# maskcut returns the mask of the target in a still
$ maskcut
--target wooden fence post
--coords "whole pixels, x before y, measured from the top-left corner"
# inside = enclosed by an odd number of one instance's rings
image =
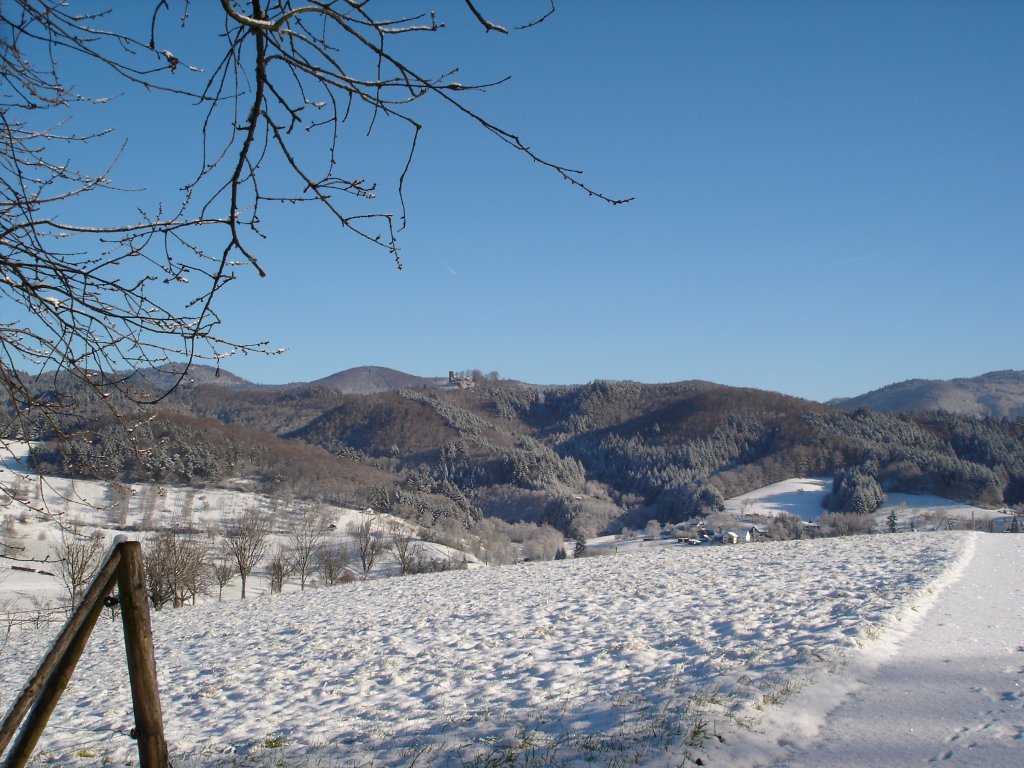
[[[168,754],[164,736],[159,698],[146,583],[141,544],[118,537],[81,602],[75,609],[35,673],[0,725],[0,756],[17,732],[18,737],[3,764],[3,768],[23,768],[27,763],[61,695],[65,690],[103,608],[103,601],[117,583],[119,588],[128,669],[136,724],[135,728],[141,768],[168,768]]]
[[[135,729],[141,768],[168,768],[168,754],[163,729],[147,591],[141,544],[137,542],[120,543],[121,563],[118,573],[119,593],[128,667],[136,725]]]
[[[54,642],[40,666],[8,713],[0,729],[0,755],[10,741],[24,719],[25,723],[4,764],[4,768],[20,768],[26,764],[42,733],[81,656],[88,639],[103,609],[103,599],[112,589],[119,569],[120,557],[117,547],[114,547],[81,601]]]

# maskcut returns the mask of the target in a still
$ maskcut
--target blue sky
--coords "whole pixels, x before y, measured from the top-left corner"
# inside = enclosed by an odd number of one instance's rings
[[[545,24],[501,38],[469,24],[463,4],[439,6],[451,22],[438,56],[421,53],[437,72],[457,64],[465,81],[513,78],[470,102],[547,158],[584,170],[587,182],[613,196],[636,196],[630,205],[613,207],[587,197],[454,114],[429,108],[421,114],[426,125],[407,184],[408,226],[401,236],[403,271],[385,254],[294,208],[267,219],[263,280],[245,269],[220,301],[224,335],[289,348],[281,357],[232,357],[223,367],[261,384],[311,380],[359,365],[382,365],[429,377],[471,367],[534,383],[580,383],[602,378],[657,382],[699,379],[774,390],[818,400],[856,394],[907,378],[949,378],[1023,366],[1021,294],[1024,266],[1024,4],[1017,2],[837,2],[638,2],[563,0]],[[393,186],[402,137],[384,124],[367,140],[360,128],[344,137],[354,162],[381,171],[381,187]],[[177,163],[165,134],[159,153],[135,137],[123,163],[157,171]]]

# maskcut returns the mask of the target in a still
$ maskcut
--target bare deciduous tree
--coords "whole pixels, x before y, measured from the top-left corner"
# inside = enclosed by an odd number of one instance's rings
[[[218,601],[222,601],[223,591],[224,587],[233,579],[236,573],[233,563],[223,556],[215,558],[212,567],[212,575],[218,587]]]
[[[400,520],[393,518],[388,521],[386,528],[386,546],[399,566],[401,575],[407,575],[412,572],[416,556],[416,549],[413,544],[417,539],[414,527]]]
[[[267,566],[271,594],[278,594],[282,592],[285,581],[292,571],[293,567],[289,551],[283,546],[279,544],[271,553]]]
[[[328,545],[320,549],[316,557],[316,564],[324,584],[328,586],[334,586],[341,581],[349,565],[350,555],[347,548],[340,545],[332,546]]]
[[[72,607],[77,605],[83,589],[89,582],[99,565],[105,548],[101,535],[97,532],[86,536],[80,523],[72,522],[60,528],[60,540],[55,549],[55,570],[68,592]]]
[[[426,71],[412,55],[401,39],[428,40],[447,26],[430,8],[395,19],[391,5],[372,1],[221,0],[220,4],[169,0],[87,7],[58,0],[11,0],[0,5],[0,284],[6,312],[0,331],[0,382],[28,438],[43,415],[76,408],[75,398],[60,397],[72,380],[117,409],[128,402],[152,402],[166,395],[169,385],[154,377],[146,389],[146,371],[170,365],[179,383],[195,358],[217,362],[232,351],[267,351],[265,343],[241,343],[218,336],[217,297],[245,265],[264,277],[257,246],[267,237],[273,207],[314,206],[328,223],[399,262],[398,232],[406,225],[404,190],[430,101],[588,194],[614,204],[622,202],[589,188],[577,171],[545,158],[517,136],[486,118],[470,95],[496,85],[462,81],[447,61]],[[194,168],[136,179],[116,162],[123,153],[161,133],[159,124],[184,114],[178,147],[195,146]],[[341,143],[387,123],[398,141],[390,168],[341,167]],[[466,19],[484,31],[505,34],[510,30],[466,0]],[[44,370],[57,397],[41,396],[32,376]],[[529,28],[549,17],[548,0],[537,0],[536,17],[516,27]],[[434,49],[449,59],[448,41],[439,38]],[[123,120],[121,102],[133,104],[133,120]],[[366,170],[387,179],[383,188]]]
[[[179,607],[188,602],[195,606],[197,596],[208,595],[210,591],[212,572],[209,551],[206,545],[198,536],[191,535],[185,539],[183,558],[185,565],[178,598],[175,602],[175,607]]]
[[[873,529],[874,521],[873,515],[849,512],[835,512],[833,513],[824,513],[819,517],[820,531],[824,536],[841,536],[871,533]]]
[[[353,537],[355,550],[361,567],[363,581],[367,578],[385,546],[375,514],[365,514],[360,521],[351,523],[348,528],[349,534]]]
[[[475,554],[485,562],[493,564],[508,564],[516,561],[516,553],[509,533],[511,526],[504,521],[496,518],[484,517],[474,523],[472,532],[476,539]]]
[[[183,533],[175,527],[170,527],[149,538],[145,545],[145,560],[149,597],[155,609],[159,610],[169,602],[176,608],[190,601],[194,604],[196,596],[209,592],[210,580],[213,575],[206,543],[193,533]]]
[[[321,548],[328,523],[323,508],[319,503],[312,506],[302,506],[293,517],[289,524],[288,537],[288,544],[292,570],[299,578],[300,590],[304,591],[306,582],[314,566],[317,555]]]
[[[176,594],[176,577],[174,572],[176,568],[176,547],[173,531],[168,530],[154,535],[145,543],[144,552],[148,596],[155,609],[159,610],[174,599]]]
[[[540,526],[530,526],[525,528],[527,534],[524,538],[521,549],[523,558],[527,560],[550,560],[554,558],[559,548],[564,546],[564,538],[562,534],[547,524]]]
[[[241,599],[245,599],[248,578],[252,571],[263,559],[268,549],[270,529],[268,519],[257,507],[251,507],[227,524],[222,538],[224,555],[232,561],[241,580]]]
[[[8,509],[1,513],[3,522],[0,522],[0,556],[17,559],[25,551],[25,547],[16,543],[17,539],[15,522],[17,518],[13,512]],[[7,507],[11,504],[12,500],[0,491],[0,506]]]

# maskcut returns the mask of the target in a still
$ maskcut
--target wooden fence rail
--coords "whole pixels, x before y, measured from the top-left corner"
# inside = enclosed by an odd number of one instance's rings
[[[21,768],[26,765],[61,695],[65,690],[103,608],[103,601],[117,584],[119,593],[128,669],[135,719],[135,728],[141,768],[168,768],[168,756],[163,730],[141,543],[125,541],[120,537],[115,542],[79,605],[74,610],[38,668],[8,712],[0,726],[0,757],[17,734],[17,738],[6,757],[2,768]]]

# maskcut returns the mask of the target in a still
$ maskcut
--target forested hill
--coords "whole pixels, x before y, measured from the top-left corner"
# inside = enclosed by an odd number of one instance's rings
[[[931,380],[915,379],[890,385],[859,396],[834,400],[830,404],[851,409],[865,407],[880,411],[914,412],[940,410],[969,415],[1017,417],[1024,416],[1024,371],[1007,370],[988,373],[976,377],[947,380]]]
[[[118,477],[154,472],[165,482],[220,482],[242,474],[272,490],[307,496],[326,495],[315,477],[349,502],[392,509],[429,523],[441,516],[468,519],[484,515],[549,522],[564,530],[595,533],[650,520],[673,521],[720,508],[722,499],[794,476],[835,476],[833,510],[871,512],[885,491],[930,493],[994,506],[1024,502],[1024,421],[933,412],[911,415],[840,409],[775,393],[699,382],[650,385],[619,381],[541,388],[488,377],[467,388],[429,386],[351,396],[329,387],[252,388],[186,383],[161,404],[171,410],[136,432],[144,450],[132,451],[114,428],[104,428],[86,418],[67,427],[80,435],[71,442],[73,461],[62,469]],[[296,450],[301,446],[318,470],[299,472]],[[49,454],[52,469],[62,468],[58,451]],[[360,479],[339,486],[338,474]],[[289,461],[272,459],[275,454],[291,454]]]

